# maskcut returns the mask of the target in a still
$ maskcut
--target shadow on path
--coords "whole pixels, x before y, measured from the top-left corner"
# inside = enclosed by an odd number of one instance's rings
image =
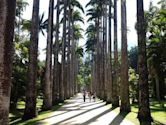
[[[120,125],[120,124],[124,119],[128,113],[119,113],[113,120],[109,125]]]
[[[38,122],[38,125],[79,125],[103,125],[101,124],[108,125],[134,125],[134,124],[127,120],[125,118],[127,114],[121,113],[118,114],[116,111],[117,108],[110,108],[106,103],[101,100],[96,102],[83,102],[83,100],[80,95],[75,96],[77,97],[67,100],[67,104],[66,104],[59,109],[58,110],[58,111],[53,112],[53,114],[45,119],[41,120],[43,121]]]
[[[82,125],[87,125],[95,121],[102,116],[110,112],[116,108],[112,108],[110,109],[109,109],[101,113],[89,120],[83,123]]]
[[[60,107],[62,108],[57,111],[65,111],[65,112],[54,115],[50,116],[46,118],[42,119],[43,120],[51,118],[65,114],[70,112],[71,111],[75,111],[76,110],[77,112],[78,109],[69,109],[67,108],[75,107],[77,106],[71,106],[69,107]],[[84,108],[85,107],[92,106],[100,103],[104,103],[102,102],[95,102],[97,103],[87,104],[89,105],[80,106],[80,108]],[[82,109],[79,109],[79,111],[80,110]],[[87,112],[82,112],[85,113]],[[98,108],[100,108],[99,106]],[[93,108],[92,110],[94,110]],[[90,111],[90,110],[89,109],[89,111]],[[80,113],[80,115],[81,115],[81,114]],[[76,116],[75,115],[75,117],[76,117]]]
[[[103,104],[101,105],[91,109],[78,114],[68,118],[62,121],[58,122],[55,124],[53,125],[57,125],[71,119],[79,116],[91,111],[102,107],[106,104]],[[66,123],[66,125],[67,125],[67,124]]]

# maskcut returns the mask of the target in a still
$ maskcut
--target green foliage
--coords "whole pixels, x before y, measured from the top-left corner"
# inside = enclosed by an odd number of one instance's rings
[[[91,60],[89,56],[87,57],[86,58],[84,62],[83,59],[80,59],[79,68],[79,72],[77,76],[78,83],[82,86],[89,86],[87,85],[91,84]]]
[[[77,47],[76,50],[76,55],[79,57],[83,57],[84,51],[83,53],[83,48],[81,47]]]
[[[92,23],[90,24],[89,25],[87,29],[86,28],[86,33],[85,33],[87,36],[86,47],[86,51],[89,51],[94,52],[95,50],[95,46],[97,42],[96,35],[97,30],[96,26]]]
[[[160,0],[159,5],[161,7],[155,6],[154,7],[151,1],[150,7],[148,12],[146,12],[146,18],[147,26],[148,40],[147,44],[148,46],[147,50],[148,60],[148,65],[151,77],[154,78],[155,76],[159,76],[160,96],[163,100],[164,99],[165,91],[164,92],[165,86],[164,79],[166,76],[165,71],[166,73],[166,42],[165,44],[166,38],[166,3],[161,1]]]
[[[84,12],[83,6],[78,2],[80,1],[77,0],[70,0],[70,5],[72,5],[72,6],[77,8],[82,11],[83,14]]]
[[[129,84],[130,92],[130,96],[132,99],[132,103],[134,103],[138,101],[138,74],[136,74],[135,70],[131,68],[129,70]]]
[[[138,64],[138,47],[136,46],[134,47],[132,47],[129,52],[128,54],[129,58],[129,66],[135,70],[137,72],[138,72],[137,68],[138,66],[137,62]]]
[[[48,19],[44,20],[44,14],[43,12],[41,16],[40,14],[39,20],[40,18],[39,23],[39,31],[43,34],[41,35],[45,36],[45,32],[43,31],[47,30],[48,26]],[[31,28],[31,20],[29,20],[23,19],[22,24],[22,29],[23,31],[27,31],[30,32]]]
[[[80,74],[78,74],[77,77],[77,83],[80,85],[84,85],[84,80]]]
[[[78,0],[70,0],[70,3],[71,9],[76,8],[79,10],[81,10],[82,13],[84,13],[84,8],[83,7]],[[64,8],[63,4],[64,6],[64,2],[62,1],[60,1],[61,8],[60,11],[61,13]]]
[[[20,37],[21,42],[15,42],[14,47],[15,47],[15,51],[13,60],[12,73],[12,78],[11,93],[11,97],[10,104],[11,104],[10,108],[14,108],[15,110],[17,103],[18,99],[23,99],[24,101],[25,91],[25,87],[27,80],[27,73],[28,57],[28,50],[29,42],[26,37],[21,36],[23,37]]]
[[[84,25],[84,20],[82,16],[81,17],[81,13],[77,10],[75,10],[74,12],[73,10],[72,16],[72,20],[73,22],[77,22],[78,21],[83,23]]]
[[[28,73],[27,75],[28,70],[28,66],[29,58],[28,60],[29,53],[29,49],[30,42],[29,33],[31,25],[31,21],[30,20],[26,20],[22,18],[22,15],[25,9],[28,4],[25,0],[17,0],[16,15],[16,21],[14,39],[14,54],[13,58],[12,75],[11,94],[10,104],[10,108],[12,109],[16,109],[17,107],[17,102],[21,100],[25,101],[25,97],[26,85],[28,81]],[[39,65],[38,69],[39,69],[38,73],[37,82],[37,92],[40,93],[41,93],[41,84],[40,78],[44,77],[43,76],[41,77],[40,69],[44,68],[40,65]],[[40,21],[41,23],[41,28],[44,28],[45,24],[46,26],[45,22],[41,21],[42,19],[43,21],[44,13],[41,17]],[[28,32],[28,36],[27,34]]]
[[[22,15],[23,13],[23,12],[29,4],[28,4],[27,0],[16,0],[16,17]]]
[[[87,3],[86,7],[89,8],[87,7],[91,7],[91,8],[87,10],[87,14],[85,15],[90,16],[88,20],[88,22],[95,21],[95,19],[98,19],[102,14],[102,7],[103,1],[101,0],[90,0],[89,3]]]
[[[15,22],[15,32],[18,33],[19,36],[20,32],[20,31],[23,25],[21,24],[23,24],[23,20],[24,20],[22,17],[24,11],[29,4],[28,4],[27,0],[16,0],[16,7]]]
[[[79,39],[83,38],[82,33],[84,31],[79,24],[74,24],[73,28],[74,34],[74,36],[73,36],[75,40],[79,40]]]

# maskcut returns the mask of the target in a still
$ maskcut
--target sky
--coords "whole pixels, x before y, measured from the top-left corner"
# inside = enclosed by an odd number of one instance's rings
[[[130,49],[132,47],[137,45],[137,36],[135,28],[136,18],[136,0],[126,0],[127,12],[127,24],[128,32],[127,36],[128,40],[128,49]],[[43,51],[44,48],[46,48],[46,37],[42,36],[42,34],[40,34],[39,37],[39,50],[40,54],[39,59],[43,60],[45,59],[45,55]],[[40,14],[45,13],[45,18],[49,17],[48,16],[48,12],[49,0],[40,0]],[[120,49],[121,37],[121,32],[120,23],[121,25],[120,18],[121,13],[120,6],[120,0],[118,0],[118,33],[118,44]],[[23,18],[27,19],[31,19],[32,11],[32,6],[33,0],[28,0],[29,5],[26,9],[23,15]],[[147,10],[148,10],[150,1],[154,1],[152,2],[155,4],[160,0],[144,0],[144,9]],[[78,0],[82,5],[84,8],[86,4],[87,4],[89,0]],[[83,46],[85,44],[86,38],[85,36],[83,40],[82,38],[79,43],[80,46]],[[82,26],[85,30],[87,26],[87,23],[83,24],[82,25]],[[84,14],[83,16],[85,21],[87,20],[87,18]]]

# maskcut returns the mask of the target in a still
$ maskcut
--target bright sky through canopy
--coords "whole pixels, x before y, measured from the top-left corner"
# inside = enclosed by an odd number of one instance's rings
[[[136,16],[136,0],[126,0],[127,2],[127,18],[128,36],[128,48],[130,48],[137,45],[137,36],[135,28]],[[39,58],[43,60],[45,59],[44,52],[41,51],[46,47],[46,38],[44,37],[40,34],[39,39],[39,46],[40,56]],[[49,0],[40,0],[40,14],[45,13],[45,18],[47,18],[48,12],[48,4]],[[28,0],[29,5],[26,10],[23,16],[23,17],[27,19],[31,19],[32,11],[32,6],[33,0]],[[120,10],[120,0],[118,0],[118,32],[118,44],[120,49],[120,38],[121,40],[120,31],[120,14],[121,16]],[[144,9],[147,10],[148,10],[149,6],[149,4],[151,0],[144,0]],[[87,4],[89,0],[78,0],[82,5],[84,8],[86,4]],[[84,39],[80,40],[80,43],[79,43],[81,46],[85,44],[86,39],[84,36]],[[87,23],[83,24],[82,26],[85,30],[87,26]],[[152,3],[156,4],[159,0],[156,0]],[[83,16],[86,22],[87,18],[84,14]],[[86,12],[86,9],[85,10]]]

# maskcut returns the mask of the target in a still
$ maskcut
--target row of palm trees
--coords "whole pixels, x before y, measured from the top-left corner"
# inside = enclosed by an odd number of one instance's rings
[[[89,17],[88,21],[90,23],[86,31],[87,36],[87,40],[86,47],[88,52],[89,50],[92,54],[92,85],[92,91],[97,92],[97,96],[99,97],[108,103],[112,103],[112,107],[117,107],[120,105],[120,112],[125,112],[127,113],[131,111],[130,103],[129,98],[129,87],[128,64],[127,41],[127,31],[126,0],[121,0],[121,53],[118,53],[117,34],[117,0],[112,1],[112,0],[91,0],[87,5],[88,11],[87,9],[87,14]],[[139,83],[139,107],[138,118],[141,124],[147,124],[145,125],[151,124],[151,118],[149,104],[148,80],[147,66],[146,51],[146,34],[144,14],[143,4],[143,0],[137,0],[137,17],[138,49],[138,55]],[[114,37],[113,41],[114,45],[114,53],[112,53],[112,47],[111,43],[112,39],[112,33],[111,29],[112,23],[112,19],[113,17],[114,29],[113,35]],[[118,59],[120,54],[122,58]],[[111,13],[113,8],[113,14]],[[112,60],[112,56],[114,57]],[[119,62],[120,59],[120,64]],[[120,100],[120,104],[119,103]]]
[[[81,18],[81,13],[84,13],[83,7],[81,5],[77,0],[57,0],[55,5],[55,0],[49,0],[49,11],[47,23],[47,40],[45,68],[43,98],[43,103],[42,110],[46,110],[51,109],[54,104],[58,104],[60,102],[64,102],[64,100],[74,95],[77,91],[76,76],[78,72],[78,66],[79,60],[77,59],[81,56],[76,52],[81,48],[78,48],[78,41],[82,36],[82,32],[83,30],[80,26],[78,22],[84,22],[82,16]],[[12,53],[13,49],[12,44],[14,32],[14,25],[16,2],[15,0],[9,1],[1,1],[0,5],[2,9],[0,9],[0,14],[2,18],[2,22],[0,26],[1,32],[1,41],[0,46],[1,50],[0,73],[1,71],[0,80],[0,124],[4,125],[8,124],[9,107],[11,79],[11,71]],[[39,32],[41,28],[40,24],[39,10],[40,0],[33,0],[33,6],[32,19],[30,22],[30,40],[29,53],[28,78],[28,82],[26,85],[26,101],[24,113],[23,118],[25,120],[30,119],[36,117],[37,113],[36,104],[37,94],[36,90],[37,74],[38,61],[37,60],[38,56],[38,52]],[[54,12],[56,8],[56,26],[54,23]],[[61,64],[59,63],[58,58],[61,54]],[[61,32],[61,25],[64,28]],[[55,37],[55,43],[54,40],[54,35]],[[62,17],[62,19],[59,18]]]
[[[76,54],[78,44],[77,41],[82,37],[81,32],[82,30],[77,22],[80,21],[84,22],[81,16],[81,12],[77,10],[79,9],[84,12],[83,8],[77,0],[73,0],[69,1],[65,0],[61,1],[62,0],[57,0],[56,8],[53,0],[49,0],[49,8],[47,34],[46,60],[45,67],[44,83],[43,102],[42,110],[47,110],[51,109],[53,104],[57,104],[60,102],[64,102],[65,99],[69,98],[74,95],[77,91],[76,76],[78,72],[78,54]],[[33,9],[34,9],[32,18],[31,41],[29,60],[29,83],[27,84],[26,105],[24,112],[23,119],[25,120],[30,119],[36,116],[36,87],[35,89],[36,81],[36,73],[37,61],[38,39],[39,27],[36,25],[39,20],[39,6],[39,0],[34,0]],[[54,25],[54,6],[56,9],[56,25]],[[61,64],[59,64],[58,58],[61,53]],[[53,42],[54,32],[55,30],[55,42]],[[60,15],[63,13],[62,19],[60,21]],[[60,30],[60,26],[63,26],[61,34]],[[52,60],[52,55],[54,55],[54,60]],[[54,65],[51,63],[54,62]],[[62,35],[62,37],[59,36]]]
[[[87,45],[92,52],[93,61],[92,82],[94,91],[96,91],[98,96],[109,103],[111,102],[115,107],[119,106],[119,94],[120,96],[120,112],[130,112],[128,76],[127,41],[126,3],[126,0],[121,0],[121,23],[122,35],[121,42],[122,40],[121,60],[121,64],[118,64],[117,33],[117,0],[112,1],[110,0],[92,0],[86,5],[90,7],[87,12],[87,16],[90,16],[89,20],[91,22],[87,30]],[[43,99],[43,110],[47,110],[51,108],[54,103],[61,102],[74,95],[77,91],[76,76],[78,72],[79,55],[76,53],[78,44],[77,42],[81,37],[81,29],[77,22],[79,21],[83,22],[79,11],[75,11],[75,7],[80,8],[83,13],[83,9],[77,0],[57,0],[56,9],[56,25],[54,25],[54,0],[50,0],[49,5],[49,12],[47,34],[46,65]],[[5,125],[8,123],[8,119],[10,94],[12,52],[12,45],[14,30],[15,7],[16,1],[14,0],[2,0],[0,3],[0,14],[1,18],[0,31],[0,94],[0,124]],[[138,34],[139,78],[139,108],[138,117],[142,125],[151,125],[151,118],[149,106],[147,69],[146,50],[145,38],[146,40],[145,23],[143,5],[143,0],[137,0],[137,30]],[[27,83],[26,94],[26,106],[24,112],[23,119],[30,119],[36,116],[36,86],[37,68],[39,21],[39,0],[34,0],[32,17],[29,56],[28,76],[29,82]],[[112,61],[112,51],[111,39],[112,30],[111,32],[112,17],[114,20],[114,61]],[[62,37],[60,37],[60,25],[63,24]],[[58,54],[61,53],[61,64],[58,63]],[[60,22],[60,12],[64,15]],[[52,55],[54,55],[54,62],[52,65]],[[120,93],[118,93],[118,88],[120,82]],[[114,10],[114,15],[112,16],[112,6]],[[55,42],[52,40],[55,32]],[[110,30],[106,30],[108,26]]]

